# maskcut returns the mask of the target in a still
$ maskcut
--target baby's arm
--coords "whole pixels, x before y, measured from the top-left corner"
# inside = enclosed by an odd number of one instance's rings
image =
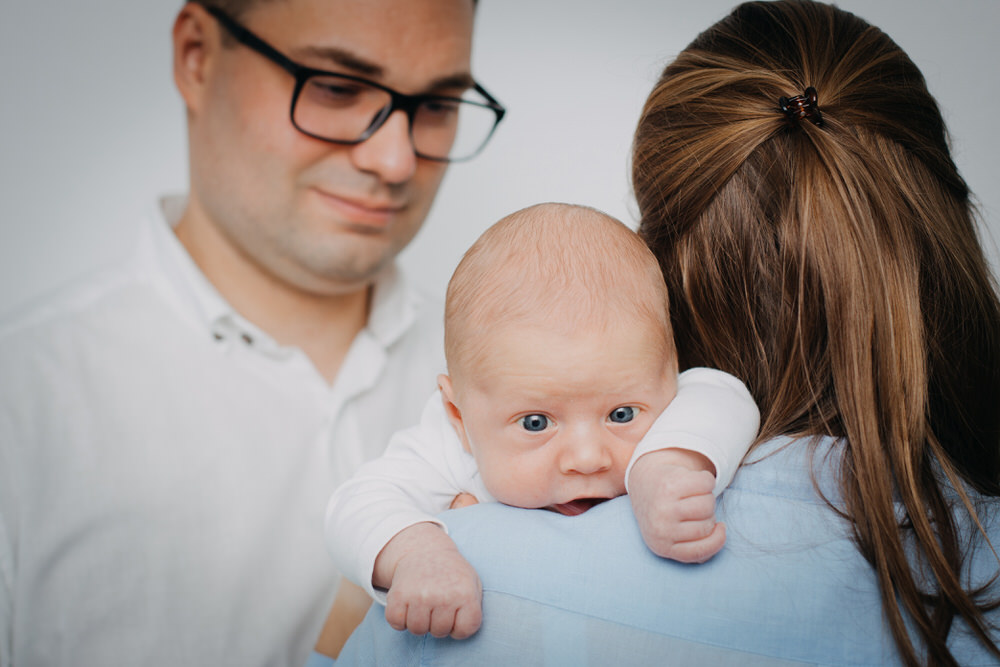
[[[465,454],[444,414],[440,396],[435,394],[425,410],[420,425],[394,435],[384,455],[363,465],[354,476],[337,489],[328,506],[325,532],[330,551],[339,570],[386,607],[386,617],[394,627],[411,629],[414,633],[440,632],[449,606],[459,605],[452,610],[453,624],[444,634],[467,636],[477,630],[481,595],[477,574],[456,551],[441,522],[433,516],[448,508],[458,493],[468,488],[460,481],[475,469],[473,460]],[[475,606],[475,611],[455,616],[456,609]],[[446,590],[447,600],[439,593]]]
[[[396,630],[408,630],[414,634],[430,633],[436,637],[451,636],[456,639],[463,639],[475,633],[481,624],[482,613],[481,609],[482,589],[477,573],[461,555],[451,538],[439,527],[428,523],[420,523],[409,527],[393,537],[379,555],[375,564],[373,578],[375,586],[388,589],[385,619]]]
[[[719,551],[725,542],[725,527],[715,521],[715,499],[730,483],[743,457],[756,436],[759,424],[759,411],[745,386],[734,377],[714,369],[694,368],[679,375],[678,394],[659,417],[636,448],[626,473],[626,484],[641,532],[649,548],[658,555],[684,562],[703,562]]]

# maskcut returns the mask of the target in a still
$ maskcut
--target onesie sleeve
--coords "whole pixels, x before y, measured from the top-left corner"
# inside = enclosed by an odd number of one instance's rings
[[[676,448],[694,451],[705,455],[716,468],[716,484],[713,492],[716,497],[730,484],[743,458],[756,436],[759,428],[759,410],[748,390],[742,382],[725,372],[708,368],[693,368],[679,374],[677,395],[660,415],[637,446],[626,470],[626,489],[633,464],[644,454],[663,449]]]
[[[373,588],[372,579],[375,559],[390,539],[402,530],[417,523],[431,522],[446,530],[445,525],[434,515],[448,509],[455,495],[471,486],[461,479],[475,472],[473,458],[464,452],[454,430],[445,415],[440,393],[436,392],[426,405],[419,425],[394,434],[384,454],[360,467],[358,471],[334,492],[327,506],[324,532],[327,546],[339,571],[349,579],[366,590],[376,601],[385,604],[386,592]]]

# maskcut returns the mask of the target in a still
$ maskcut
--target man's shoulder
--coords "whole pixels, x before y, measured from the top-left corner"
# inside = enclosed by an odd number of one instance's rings
[[[152,290],[162,283],[158,248],[163,242],[154,229],[168,224],[164,218],[166,208],[173,210],[183,206],[184,198],[179,196],[166,196],[139,216],[136,225],[129,227],[112,254],[102,258],[98,264],[66,278],[60,283],[21,303],[0,311],[0,340],[4,343],[15,339],[43,335],[47,331],[74,326],[94,318],[107,317],[114,312],[133,307],[137,300],[148,299]]]
[[[163,324],[173,311],[163,291],[152,273],[144,270],[134,257],[123,257],[69,281],[0,316],[0,374],[23,377],[36,376],[41,368],[55,368],[61,365],[88,364],[96,355],[102,358],[112,358],[125,348],[137,345],[136,339],[148,334],[149,329]]]
[[[0,318],[0,341],[9,341],[20,338],[33,338],[46,331],[72,326],[74,321],[85,319],[100,309],[111,306],[113,301],[131,289],[138,287],[144,282],[139,275],[128,269],[126,262],[122,261],[101,268],[66,282],[4,313]]]

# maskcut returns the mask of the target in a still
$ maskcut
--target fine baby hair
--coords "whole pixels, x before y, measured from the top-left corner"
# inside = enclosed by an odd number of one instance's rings
[[[632,229],[598,210],[583,206],[558,203],[545,203],[518,210],[495,223],[468,249],[448,284],[445,319],[445,349],[450,371],[474,360],[483,351],[477,344],[499,325],[536,322],[565,331],[569,335],[579,327],[650,326],[661,332],[666,352],[673,353],[666,286],[655,257]]]

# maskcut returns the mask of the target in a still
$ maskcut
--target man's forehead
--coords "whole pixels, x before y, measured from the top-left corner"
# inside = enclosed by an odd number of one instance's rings
[[[245,20],[282,43],[288,56],[310,66],[321,68],[331,67],[378,80],[389,85],[430,87],[467,86],[471,83],[470,64],[474,8],[472,0],[268,0],[255,6]]]

